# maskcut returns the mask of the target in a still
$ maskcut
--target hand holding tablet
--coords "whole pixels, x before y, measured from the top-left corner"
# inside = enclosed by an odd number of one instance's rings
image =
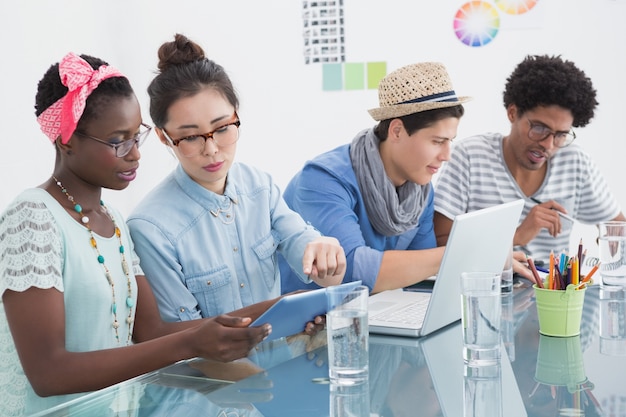
[[[286,295],[280,299],[255,320],[250,326],[259,326],[266,323],[270,323],[272,327],[272,331],[266,341],[288,336],[304,331],[307,322],[312,322],[318,316],[325,315],[327,311],[327,303],[326,288],[311,290]],[[350,282],[340,285],[344,286],[354,287],[361,285],[361,281]]]

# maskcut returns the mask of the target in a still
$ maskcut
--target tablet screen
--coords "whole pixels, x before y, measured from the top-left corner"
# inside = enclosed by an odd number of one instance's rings
[[[269,322],[272,326],[272,332],[265,341],[271,340],[296,334],[304,331],[306,323],[313,321],[316,316],[326,315],[327,307],[326,288],[304,291],[299,293],[286,295],[280,299],[249,326],[259,326]],[[347,283],[340,285],[355,287],[361,284],[361,280]]]

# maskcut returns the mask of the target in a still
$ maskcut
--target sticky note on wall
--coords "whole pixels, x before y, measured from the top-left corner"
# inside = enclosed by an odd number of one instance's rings
[[[367,62],[367,89],[377,89],[380,81],[385,77],[387,71],[386,68],[386,62]]]
[[[342,73],[342,63],[326,63],[322,65],[323,77],[323,91],[335,91],[342,90],[343,86]]]
[[[357,90],[370,89],[377,89],[380,81],[386,74],[386,62],[369,62],[365,63],[324,63],[322,66],[323,83],[323,91]]]
[[[364,89],[365,75],[365,65],[362,63],[344,63],[344,70],[345,90],[360,90]]]

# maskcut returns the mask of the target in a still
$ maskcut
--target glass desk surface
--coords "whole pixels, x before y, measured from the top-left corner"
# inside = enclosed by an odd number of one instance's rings
[[[367,416],[441,416],[454,417],[469,415],[469,408],[479,409],[488,406],[497,416],[626,416],[626,289],[592,286],[586,291],[580,337],[557,338],[540,335],[532,287],[523,281],[516,284],[513,294],[503,295],[502,360],[493,373],[483,374],[466,368],[461,355],[462,339],[460,323],[455,323],[429,336],[417,339],[370,335],[369,383],[360,386],[336,387],[329,384],[324,331],[313,338],[301,335],[260,345],[250,359],[224,364],[199,359],[182,362],[81,397],[37,415],[46,416],[197,416],[227,417],[244,416]]]

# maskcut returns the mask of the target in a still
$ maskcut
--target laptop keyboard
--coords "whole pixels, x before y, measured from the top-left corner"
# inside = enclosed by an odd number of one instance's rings
[[[371,317],[372,320],[399,323],[420,323],[423,321],[430,299],[428,296],[415,302],[399,308],[388,311],[384,311]]]

